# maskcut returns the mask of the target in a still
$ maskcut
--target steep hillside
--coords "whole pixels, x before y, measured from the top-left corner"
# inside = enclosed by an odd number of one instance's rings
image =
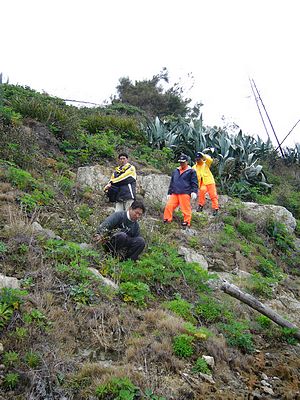
[[[217,289],[214,283],[223,278],[258,298],[288,320],[299,325],[300,310],[299,227],[294,232],[275,216],[254,218],[241,200],[221,196],[220,216],[213,218],[208,205],[202,214],[193,212],[192,229],[183,231],[180,226],[180,212],[176,210],[174,222],[168,226],[162,223],[163,205],[149,198],[145,200],[147,212],[141,223],[142,233],[146,240],[147,246],[140,260],[123,262],[108,255],[100,245],[94,245],[91,240],[97,226],[113,209],[101,191],[79,185],[76,179],[77,167],[100,164],[108,179],[117,151],[127,149],[140,176],[152,173],[168,172],[174,167],[168,150],[147,150],[142,134],[133,120],[122,117],[102,117],[103,130],[89,136],[86,131],[88,122],[73,110],[57,108],[45,119],[28,115],[14,121],[11,113],[0,125],[2,147],[0,151],[0,255],[2,286],[14,287],[0,291],[0,371],[1,381],[0,398],[4,400],[20,399],[154,399],[300,399],[300,347],[293,330],[279,327],[269,319]],[[269,195],[256,194],[261,203],[274,202],[288,207],[299,219],[299,197],[293,186],[300,183],[299,166],[286,167],[279,161],[265,171],[275,187]],[[105,282],[97,276],[97,272],[109,280]],[[18,113],[24,112],[19,103]]]

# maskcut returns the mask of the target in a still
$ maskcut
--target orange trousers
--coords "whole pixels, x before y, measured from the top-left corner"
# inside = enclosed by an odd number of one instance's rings
[[[179,206],[183,214],[184,220],[184,222],[187,222],[189,226],[191,222],[192,213],[191,202],[191,196],[188,194],[172,194],[169,199],[165,207],[164,214],[164,220],[171,222],[173,218],[173,213],[175,209]]]
[[[213,183],[214,184],[209,184],[207,185],[201,184],[198,194],[198,197],[199,205],[204,206],[204,205],[206,201],[205,196],[207,192],[212,202],[212,209],[217,209],[219,208],[218,201],[218,197],[216,189],[216,185]]]

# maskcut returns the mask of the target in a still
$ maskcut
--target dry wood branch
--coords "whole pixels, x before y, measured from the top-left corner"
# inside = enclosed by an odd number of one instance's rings
[[[254,297],[248,294],[243,292],[236,286],[226,281],[222,281],[219,287],[222,291],[237,299],[266,316],[274,322],[279,325],[283,327],[296,330],[293,334],[296,338],[300,340],[300,331],[298,327],[292,323],[283,318],[273,310],[269,307],[265,305],[258,300]]]

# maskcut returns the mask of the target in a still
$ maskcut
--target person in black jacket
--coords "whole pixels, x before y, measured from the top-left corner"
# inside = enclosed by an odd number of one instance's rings
[[[120,153],[118,156],[118,165],[113,172],[109,182],[104,188],[105,193],[111,191],[112,197],[109,192],[108,196],[111,202],[116,202],[115,211],[125,211],[129,209],[134,200],[136,196],[136,171],[135,167],[128,162],[128,158],[129,158],[127,153]]]
[[[140,228],[137,221],[142,217],[145,211],[145,205],[140,201],[137,200],[133,202],[128,211],[123,211],[115,212],[104,220],[99,226],[97,230],[97,233],[94,237],[95,242],[99,242],[104,244],[105,248],[111,252],[115,256],[119,256],[124,260],[128,259],[137,260],[145,246],[145,240],[140,235]]]

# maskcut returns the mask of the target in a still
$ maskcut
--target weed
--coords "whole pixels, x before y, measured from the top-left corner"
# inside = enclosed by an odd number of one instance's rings
[[[52,199],[53,199],[54,195],[53,191],[49,189],[47,191],[46,189],[42,191],[38,189],[34,189],[34,191],[30,194],[27,193],[20,198],[21,203],[25,206],[28,211],[32,211],[36,208],[50,204]]]
[[[106,383],[98,386],[95,391],[96,396],[100,399],[107,400],[105,399],[126,400],[133,400],[137,394],[139,390],[130,380],[129,378],[125,377],[123,378],[113,378]]]
[[[23,190],[30,190],[34,189],[37,184],[37,182],[32,176],[29,172],[26,171],[19,168],[13,167],[12,166],[8,168],[7,173],[7,178],[11,184],[15,185],[18,189]]]
[[[8,351],[3,354],[3,364],[7,367],[11,367],[17,365],[19,361],[19,354],[16,352],[12,351]]]
[[[232,323],[226,324],[220,324],[220,328],[224,333],[228,343],[230,346],[237,347],[246,353],[250,353],[254,351],[254,348],[252,336],[248,331],[248,325],[245,323],[234,321],[230,322]]]
[[[273,290],[274,285],[277,283],[277,280],[273,278],[269,277],[263,277],[261,274],[257,273],[252,273],[246,285],[249,290],[256,295],[261,296],[267,298],[272,298]]]
[[[146,389],[145,392],[145,400],[147,399],[152,400],[168,400],[164,397],[160,397],[162,396],[155,395],[151,389]]]
[[[3,386],[7,389],[8,389],[12,390],[16,388],[20,380],[20,375],[17,373],[9,373],[5,375],[3,381]]]
[[[0,254],[3,254],[7,252],[7,247],[5,243],[1,241],[0,242]]]
[[[131,302],[135,304],[140,307],[145,307],[146,305],[146,301],[152,297],[151,294],[149,287],[147,284],[140,282],[135,283],[131,282],[123,282],[125,283],[121,283],[119,288],[119,292],[125,302]]]
[[[27,365],[31,368],[35,368],[41,363],[41,359],[39,354],[35,352],[30,351],[25,354],[24,359]]]
[[[198,328],[196,326],[189,322],[185,322],[183,326],[186,331],[189,335],[193,336],[197,339],[201,340],[205,340],[209,337],[213,335],[212,334],[208,329],[204,327]]]
[[[77,212],[80,218],[86,220],[93,214],[93,210],[85,204],[83,204],[78,207]]]
[[[255,223],[248,223],[242,220],[238,223],[236,230],[241,234],[247,239],[252,241],[253,237],[254,238],[256,231],[256,227]]]
[[[260,315],[256,317],[256,321],[262,329],[267,330],[271,327],[272,323],[272,321],[267,317],[263,315]]]
[[[266,259],[262,257],[258,256],[257,259],[259,263],[257,267],[257,270],[265,277],[267,277],[272,278],[278,281],[282,280],[284,275],[283,274],[279,267],[277,267],[276,263],[270,259]]]
[[[298,330],[295,328],[288,328],[282,327],[280,333],[281,331],[281,336],[280,338],[282,341],[287,343],[291,345],[296,345],[298,342],[294,335]]]
[[[28,336],[28,329],[24,327],[17,327],[15,333],[15,334],[17,338],[18,339],[22,341],[23,340],[27,338]]]
[[[212,298],[206,295],[202,294],[199,299],[199,301],[196,305],[194,310],[196,314],[207,322],[210,323],[215,322],[221,319],[223,314],[222,306]]]
[[[201,373],[209,375],[211,375],[211,371],[205,359],[202,358],[198,358],[192,370],[195,373]]]
[[[77,303],[86,305],[91,304],[92,301],[94,297],[94,292],[89,287],[89,283],[79,283],[81,284],[71,287],[70,294],[73,300]]]
[[[194,352],[193,343],[193,337],[186,334],[182,334],[182,335],[175,336],[173,340],[173,350],[176,356],[184,358],[187,358],[192,356]]]
[[[288,233],[287,229],[284,224],[278,222],[273,220],[269,220],[267,223],[267,232],[270,237],[274,240],[276,247],[280,250],[285,253],[291,250],[294,250],[295,248],[293,237]]]
[[[223,221],[225,224],[234,226],[236,222],[236,218],[234,216],[230,215],[224,215],[222,219],[223,219]]]
[[[187,321],[194,323],[196,322],[196,319],[193,317],[192,312],[193,305],[181,298],[180,294],[178,294],[175,299],[166,303],[165,302],[165,307],[169,310],[180,316]]]

